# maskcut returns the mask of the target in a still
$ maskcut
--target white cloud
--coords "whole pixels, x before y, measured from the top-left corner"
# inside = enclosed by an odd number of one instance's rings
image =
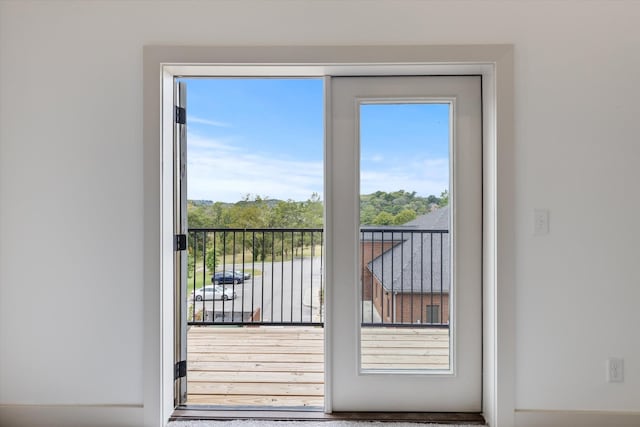
[[[187,116],[187,123],[196,123],[208,125],[218,127],[230,127],[232,126],[228,123],[212,120],[197,117],[193,116]]]
[[[322,194],[323,176],[323,166],[321,161],[302,161],[278,158],[269,154],[253,153],[245,149],[235,147],[228,142],[203,138],[195,135],[189,135],[188,140],[189,147],[188,162],[188,198],[230,202],[238,201],[246,194],[258,195],[271,198],[284,199],[307,200],[314,191]]]
[[[449,158],[429,158],[421,161],[415,167],[420,170],[423,178],[429,180],[448,182],[449,178]]]
[[[190,133],[188,137],[188,198],[230,202],[238,201],[247,194],[279,199],[307,200],[314,191],[322,195],[323,179],[323,161],[305,161],[280,157],[266,153],[251,152],[246,148],[235,146],[232,139],[226,140],[206,138]],[[409,191],[415,191],[421,196],[438,195],[449,186],[449,164],[447,158],[429,158],[393,163],[388,160],[362,170],[361,175],[361,193],[368,194],[377,191],[396,191],[402,189]]]
[[[387,163],[373,169],[363,169],[361,175],[360,190],[362,194],[368,194],[378,191],[392,192],[402,189],[408,191],[416,191],[420,196],[439,195],[445,189],[449,189],[449,169],[448,158],[430,158],[395,164]]]
[[[230,140],[206,138],[194,133],[189,132],[187,136],[187,142],[189,153],[193,152],[197,154],[201,152],[213,151],[216,152],[220,151],[231,152],[237,152],[238,148],[233,146]]]

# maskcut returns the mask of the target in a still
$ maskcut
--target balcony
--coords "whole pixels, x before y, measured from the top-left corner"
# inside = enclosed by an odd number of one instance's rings
[[[304,326],[256,327],[194,327],[188,330],[187,389],[187,404],[199,405],[297,407],[322,408],[324,395],[324,376],[323,331],[321,327]],[[449,328],[418,328],[364,327],[362,331],[363,341],[363,369],[375,369],[396,368],[400,365],[407,369],[447,369],[449,361]]]
[[[187,404],[232,406],[322,407],[324,390],[324,284],[322,273],[324,262],[322,229],[190,229],[188,235],[189,268],[187,292],[188,321],[187,344]],[[447,230],[426,227],[386,227],[364,228],[360,231],[361,307],[362,369],[440,370],[449,368],[449,243]]]

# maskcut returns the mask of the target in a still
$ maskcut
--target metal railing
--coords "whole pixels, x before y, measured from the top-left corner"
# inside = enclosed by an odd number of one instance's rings
[[[448,230],[433,229],[421,230],[398,227],[364,228],[360,230],[360,257],[362,261],[361,282],[362,307],[361,314],[361,326],[403,326],[448,327],[450,312],[449,298],[450,286],[450,247]]]
[[[188,271],[187,298],[189,325],[293,325],[322,326],[324,322],[323,243],[323,229],[247,229],[193,228],[188,231]],[[361,326],[427,326],[447,327],[449,323],[449,283],[450,272],[449,235],[447,230],[419,230],[396,227],[364,228],[360,231],[361,287]]]
[[[324,289],[322,272],[323,264],[323,229],[189,229],[188,244],[189,257],[188,270],[188,325],[293,325],[322,326]]]

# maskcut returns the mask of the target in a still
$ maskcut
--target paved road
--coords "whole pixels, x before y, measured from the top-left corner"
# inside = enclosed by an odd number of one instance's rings
[[[229,288],[233,287],[237,295],[236,299],[225,301],[195,301],[195,307],[196,312],[203,310],[212,312],[216,321],[220,321],[223,313],[227,321],[231,319],[231,313],[254,313],[259,309],[262,322],[321,322],[320,303],[320,290],[323,286],[321,272],[321,257],[315,256],[312,263],[311,257],[294,259],[293,261],[256,263],[245,264],[245,268],[248,272],[252,269],[262,270],[262,274],[245,280],[243,284],[233,285],[224,285]],[[235,270],[242,271],[242,265],[236,265]],[[192,304],[193,300],[187,303]]]

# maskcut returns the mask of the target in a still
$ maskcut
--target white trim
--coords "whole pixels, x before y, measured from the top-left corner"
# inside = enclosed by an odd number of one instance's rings
[[[160,366],[163,380],[161,384],[162,408],[162,420],[167,420],[173,411],[174,393],[174,353],[175,349],[174,338],[174,321],[173,317],[174,309],[174,234],[174,143],[174,76],[163,69],[162,86],[162,119],[160,124],[162,129],[161,140],[161,167],[160,174],[161,184],[160,197],[161,205],[160,244],[162,248],[160,253],[161,269],[160,283],[161,303],[161,318],[158,322],[161,326],[162,341],[161,352],[162,362]],[[172,316],[164,316],[163,313],[172,313]]]
[[[143,87],[144,106],[143,111],[143,191],[144,196],[143,209],[145,219],[143,231],[143,299],[144,303],[143,364],[143,376],[144,426],[156,427],[164,424],[161,414],[162,406],[161,380],[162,376],[162,322],[160,274],[161,270],[160,225],[162,218],[160,186],[161,180],[161,163],[160,159],[161,121],[162,71],[156,57],[145,49]]]
[[[547,410],[515,410],[515,425],[519,427],[539,427],[543,426],[566,427],[600,427],[604,426],[609,427],[636,427],[640,425],[640,412],[589,411]]]
[[[506,427],[514,425],[515,394],[515,322],[515,175],[514,142],[515,130],[513,72],[513,49],[510,45],[494,60],[491,78],[484,78],[487,108],[483,110],[487,116],[482,120],[486,125],[485,149],[489,151],[485,159],[485,173],[489,180],[484,186],[484,226],[485,244],[488,249],[483,267],[485,271],[484,329],[485,337],[484,371],[488,390],[484,395],[485,417],[491,426]]]
[[[172,398],[164,391],[171,366],[164,355],[173,355],[172,333],[166,329],[172,322],[164,318],[161,307],[173,304],[163,298],[167,278],[160,245],[166,246],[167,238],[161,226],[168,220],[158,211],[165,205],[166,187],[161,185],[163,179],[161,153],[161,91],[163,79],[177,75],[229,75],[278,76],[462,74],[479,74],[483,75],[484,178],[484,272],[483,411],[488,423],[495,427],[514,426],[515,358],[514,232],[513,85],[513,47],[509,45],[459,45],[455,46],[420,46],[208,47],[170,47],[148,46],[144,48],[144,248],[144,426],[163,426],[171,409]],[[331,335],[331,325],[327,325],[327,334]]]
[[[332,154],[331,144],[329,144],[330,133],[332,128],[332,111],[331,92],[332,82],[330,77],[324,76],[324,100],[325,104],[324,113],[324,159],[331,158]],[[325,304],[323,316],[325,325],[324,354],[332,354],[333,349],[332,342],[333,337],[331,319],[332,306]],[[324,162],[324,189],[332,188],[333,175],[332,168],[332,162]],[[325,358],[324,365],[324,384],[332,384],[332,360],[329,358]],[[325,387],[324,409],[325,413],[332,413],[333,404],[333,397],[330,388]],[[323,224],[329,224],[333,222],[333,218],[325,203]],[[322,253],[326,255],[327,239],[331,245],[331,237],[326,232],[323,244]],[[325,267],[323,273],[323,283],[328,283],[332,278]],[[323,299],[324,298],[325,303],[331,295],[331,290],[325,287]],[[323,196],[326,201],[326,194]]]
[[[49,427],[55,425],[70,427],[92,427],[105,426],[105,422],[114,427],[127,427],[135,425],[141,425],[143,420],[143,405],[121,405],[117,404],[75,405],[10,405],[2,404],[0,408],[0,425],[16,427]]]

